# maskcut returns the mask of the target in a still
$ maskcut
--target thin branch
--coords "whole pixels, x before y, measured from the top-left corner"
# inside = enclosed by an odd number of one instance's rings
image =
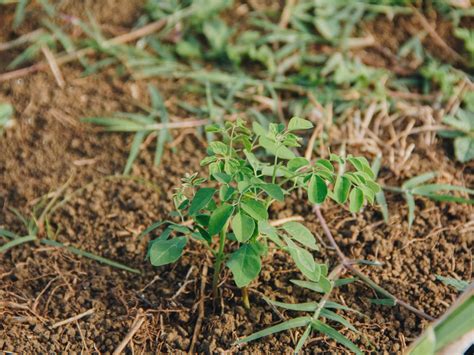
[[[357,269],[354,265],[353,261],[346,257],[342,251],[337,244],[322,214],[319,206],[315,205],[313,209],[316,214],[319,221],[330,243],[335,249],[338,255],[341,260],[342,265],[349,271],[353,274],[358,277],[376,291],[386,297],[392,300],[397,304],[411,311],[420,317],[432,321],[436,319],[426,314],[422,311],[399,299],[383,288],[377,284],[367,276]]]
[[[203,267],[202,274],[200,293],[199,308],[199,313],[194,330],[192,339],[190,347],[188,353],[193,355],[196,342],[201,329],[202,323],[205,315],[204,312],[205,290],[206,282],[207,280],[208,266],[206,262]]]
[[[56,323],[52,326],[53,329],[67,324],[78,320],[89,315],[93,314],[96,311],[92,308],[82,313],[64,320]]]
[[[144,314],[138,314],[136,318],[133,323],[131,328],[125,337],[117,347],[113,353],[113,355],[117,355],[122,353],[122,352],[133,337],[138,331],[144,322],[146,318]]]

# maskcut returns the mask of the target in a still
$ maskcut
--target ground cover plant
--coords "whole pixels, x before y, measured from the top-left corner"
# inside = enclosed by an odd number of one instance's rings
[[[216,353],[220,352],[283,353],[303,352],[326,353],[460,353],[468,347],[462,341],[473,328],[466,314],[472,313],[473,187],[472,161],[473,63],[472,26],[473,8],[469,1],[416,1],[408,0],[360,1],[293,0],[278,2],[215,0],[118,0],[114,3],[43,0],[0,0],[0,352]]]
[[[156,267],[174,262],[181,256],[188,237],[196,238],[204,243],[215,257],[212,287],[216,298],[221,268],[224,262],[232,271],[234,282],[243,290],[244,304],[250,309],[246,288],[250,282],[257,278],[261,269],[261,258],[268,253],[268,240],[289,253],[300,271],[317,287],[327,288],[327,265],[315,263],[309,250],[318,250],[315,238],[305,226],[295,221],[286,222],[278,230],[269,224],[268,209],[274,201],[284,201],[286,195],[296,189],[305,190],[311,203],[322,204],[328,196],[341,205],[349,200],[350,212],[358,212],[366,202],[374,203],[374,196],[381,188],[373,181],[374,175],[365,158],[350,156],[346,159],[334,154],[328,159],[319,159],[312,166],[307,159],[296,156],[292,149],[300,146],[300,139],[296,133],[313,127],[312,122],[296,117],[290,119],[287,128],[282,124],[272,124],[266,129],[254,122],[252,129],[247,128],[244,122],[239,120],[234,123],[226,123],[224,127],[208,126],[206,131],[222,136],[220,140],[212,142],[208,148],[208,156],[201,161],[201,165],[209,166],[208,178],[201,178],[194,174],[186,177],[172,199],[182,224],[160,221],[147,228],[145,234],[165,224],[169,224],[160,236],[152,241],[149,251],[150,262]],[[227,240],[239,242],[239,248],[229,254],[226,250]],[[271,156],[271,163],[258,160],[262,150]],[[219,184],[215,187],[200,187],[211,179]],[[219,234],[218,246],[213,250],[212,241]],[[349,163],[355,171],[344,171]],[[212,198],[216,193],[219,197],[219,203]],[[181,236],[170,238],[173,231]],[[187,219],[191,219],[193,223],[190,227]]]

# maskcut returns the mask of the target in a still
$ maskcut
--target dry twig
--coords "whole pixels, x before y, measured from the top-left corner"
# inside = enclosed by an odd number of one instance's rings
[[[354,261],[347,258],[337,244],[329,229],[329,228],[322,214],[319,206],[315,205],[313,209],[322,227],[324,232],[330,243],[336,251],[341,261],[341,263],[346,269],[359,278],[377,292],[382,295],[394,301],[394,303],[399,305],[409,310],[417,315],[422,318],[432,321],[435,319],[422,311],[399,299],[373,281],[367,276],[357,269],[354,265]]]
[[[140,328],[145,320],[146,319],[144,314],[138,314],[135,319],[130,330],[122,341],[117,347],[113,353],[113,355],[117,355],[122,353],[122,352],[133,337],[135,334]]]
[[[67,324],[78,320],[82,318],[92,314],[95,312],[94,308],[92,308],[82,313],[75,316],[71,317],[59,322],[55,323],[52,327],[54,329]]]
[[[205,288],[207,279],[208,267],[207,262],[203,267],[202,274],[200,291],[199,310],[198,318],[195,326],[192,339],[191,344],[188,351],[190,354],[194,353],[195,346],[202,324],[204,317],[204,310],[205,292]]]

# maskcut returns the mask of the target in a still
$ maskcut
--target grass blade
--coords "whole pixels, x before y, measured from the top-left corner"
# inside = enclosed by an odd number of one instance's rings
[[[13,29],[17,29],[23,22],[25,17],[26,6],[28,5],[29,1],[30,0],[19,0],[17,5],[16,7],[13,24]]]
[[[296,311],[303,311],[312,312],[316,310],[318,306],[318,302],[311,302],[294,304],[286,303],[281,302],[272,300],[266,297],[263,297],[266,302],[270,304],[284,309]]]
[[[336,322],[339,323],[345,327],[357,333],[359,333],[357,329],[347,320],[342,316],[330,310],[326,309],[323,308],[320,313],[320,316]]]
[[[72,246],[67,246],[59,242],[49,239],[41,239],[41,243],[52,246],[56,247],[65,248],[72,253],[76,255],[88,258],[116,268],[134,273],[139,274],[142,273],[137,269],[132,268],[125,265],[103,257],[99,256]]]
[[[474,194],[474,190],[464,187],[460,186],[456,186],[448,184],[428,184],[426,185],[418,186],[412,189],[412,193],[426,196],[440,191],[455,191],[464,192],[468,194]]]
[[[437,172],[428,172],[412,178],[406,181],[402,184],[402,188],[403,190],[407,190],[415,187],[423,183],[432,179],[437,176]]]
[[[312,325],[313,329],[318,331],[328,336],[346,347],[358,355],[362,355],[363,353],[357,346],[343,335],[338,332],[337,330],[322,322],[318,320],[313,320]]]
[[[312,327],[310,326],[308,326],[303,334],[299,340],[296,347],[294,351],[295,354],[299,353],[304,345],[307,339],[310,335],[312,331]]]
[[[19,236],[12,232],[4,229],[0,228],[0,236],[6,237],[12,239],[18,238]]]
[[[16,246],[30,242],[36,240],[37,238],[36,236],[32,236],[28,235],[28,236],[19,237],[12,240],[6,243],[0,247],[0,254],[1,254],[12,248]]]
[[[148,88],[151,101],[152,108],[157,111],[161,119],[161,123],[169,123],[168,113],[162,97],[157,88],[149,84]],[[169,139],[170,135],[169,131],[166,127],[159,132],[157,139],[157,143],[155,156],[154,163],[157,167],[160,164],[164,149],[165,142]]]
[[[148,132],[142,131],[136,133],[132,143],[130,151],[123,174],[128,175],[129,174],[133,164],[137,157],[139,153],[140,149],[140,147],[147,133]]]
[[[389,224],[389,213],[388,206],[384,192],[381,189],[375,196],[377,204],[380,206],[381,210],[385,223]]]
[[[311,321],[311,317],[307,316],[299,317],[286,321],[274,326],[264,329],[244,338],[237,340],[234,344],[240,344],[252,341],[273,334],[284,331],[290,329],[302,327],[308,325]]]

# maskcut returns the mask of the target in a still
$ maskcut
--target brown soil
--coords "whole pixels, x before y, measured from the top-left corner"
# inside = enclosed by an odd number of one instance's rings
[[[154,221],[166,218],[173,190],[185,172],[200,171],[199,160],[206,152],[201,140],[192,134],[186,135],[176,152],[167,149],[160,167],[153,167],[153,144],[145,148],[133,169],[133,174],[152,182],[154,186],[124,179],[105,180],[103,177],[122,173],[132,136],[124,134],[101,133],[80,122],[80,118],[118,111],[136,111],[131,98],[147,103],[146,83],[118,79],[113,71],[81,79],[79,69],[73,65],[61,68],[68,84],[65,89],[59,89],[50,73],[40,73],[0,85],[0,100],[10,101],[16,109],[15,126],[7,130],[0,141],[0,226],[21,233],[26,232],[9,209],[13,207],[27,214],[40,196],[59,189],[71,178],[66,195],[86,185],[51,216],[52,227],[58,231],[58,240],[142,270],[138,275],[114,269],[84,258],[79,258],[61,249],[32,244],[10,250],[0,258],[0,351],[27,353],[70,351],[112,352],[127,334],[137,316],[145,316],[145,321],[129,346],[133,352],[179,352],[189,348],[197,317],[202,265],[209,260],[204,249],[193,242],[178,263],[155,269],[145,259],[147,239],[139,240],[137,235]],[[380,212],[370,207],[357,217],[328,203],[323,210],[332,231],[346,254],[357,259],[377,260],[385,264],[381,267],[363,267],[371,277],[399,297],[435,317],[441,315],[457,296],[455,291],[434,280],[436,274],[468,279],[472,277],[472,257],[473,239],[466,225],[473,218],[473,209],[465,206],[417,199],[417,215],[413,228],[408,232],[405,203],[398,195],[387,195],[392,217],[388,226],[383,222]],[[261,295],[289,302],[307,302],[317,297],[290,284],[289,280],[299,276],[287,256],[278,252],[270,254],[259,279],[250,290],[252,311],[247,313],[241,305],[240,294],[226,273],[224,279],[222,305],[214,313],[211,300],[206,298],[205,318],[195,349],[200,352],[239,350],[231,345],[237,338],[289,318],[293,313],[276,314],[262,299]],[[345,314],[361,332],[360,336],[342,331],[365,351],[402,352],[427,324],[405,309],[370,305],[368,299],[376,297],[374,292],[360,282],[339,288],[332,297],[338,301],[362,312],[366,317]],[[441,180],[462,185],[469,173],[448,159],[440,143],[430,146],[421,145],[413,152],[410,163],[401,172],[384,168],[383,175],[393,185],[399,185],[403,179],[433,169],[433,163],[442,173]],[[305,217],[305,224],[316,234],[323,237],[320,227],[309,206],[293,195],[290,203],[274,207],[271,218],[280,218],[298,214]],[[291,352],[298,337],[297,332],[287,332],[244,346],[242,350],[253,352]],[[324,351],[341,352],[346,351],[334,342],[316,334],[307,344],[307,349],[315,353]],[[161,81],[156,83],[164,97],[179,97],[182,93],[177,82]],[[55,329],[55,323],[84,312],[93,308],[93,314]],[[324,248],[315,256],[335,266],[338,260],[332,250]],[[116,25],[129,25],[129,11],[113,17]],[[166,104],[173,115],[184,117],[170,99]],[[347,149],[356,154],[360,148],[349,145]],[[206,296],[211,294],[207,283]]]

